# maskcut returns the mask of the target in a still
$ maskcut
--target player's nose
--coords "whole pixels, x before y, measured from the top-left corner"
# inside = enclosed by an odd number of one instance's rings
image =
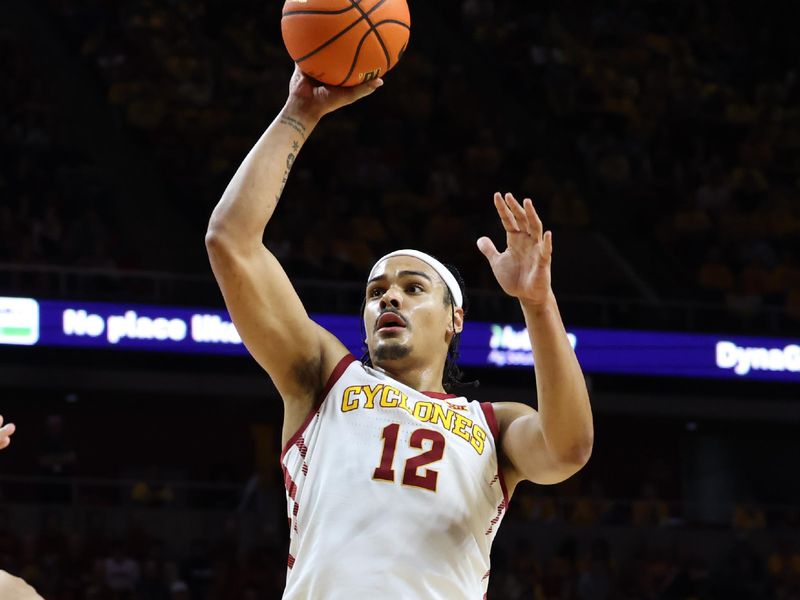
[[[397,290],[395,286],[390,286],[384,293],[380,301],[380,307],[382,310],[390,306],[397,308],[401,307],[402,298],[402,294]]]

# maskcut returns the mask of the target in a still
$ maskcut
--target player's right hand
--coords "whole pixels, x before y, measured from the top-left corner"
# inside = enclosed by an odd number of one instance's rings
[[[27,583],[21,578],[13,576],[5,571],[0,570],[0,597],[3,600],[43,600],[43,598],[36,592],[34,588]]]
[[[12,422],[4,426],[3,425],[3,418],[4,417],[0,416],[0,450],[7,447],[11,441],[11,436],[15,430],[15,426]]]
[[[289,95],[287,106],[311,119],[318,120],[327,114],[352,103],[371,94],[383,85],[383,80],[379,78],[354,87],[339,87],[324,85],[307,76],[295,64],[295,69],[289,85]]]

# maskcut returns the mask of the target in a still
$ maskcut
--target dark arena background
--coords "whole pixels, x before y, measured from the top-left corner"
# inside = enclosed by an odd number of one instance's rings
[[[537,402],[520,306],[501,294],[474,241],[483,234],[503,239],[490,198],[498,190],[532,198],[554,238],[553,287],[589,384],[596,426],[593,457],[581,473],[556,486],[519,485],[493,547],[490,600],[800,599],[800,436],[800,43],[794,21],[774,3],[692,0],[518,1],[506,0],[412,0],[412,44],[374,96],[324,119],[299,157],[264,241],[285,266],[310,312],[359,353],[358,310],[373,260],[396,247],[417,247],[456,264],[464,275],[471,301],[462,356],[467,378],[480,380],[474,399]],[[273,599],[282,594],[287,558],[286,506],[279,461],[282,406],[268,378],[242,350],[210,271],[203,241],[208,219],[233,172],[285,101],[292,65],[280,40],[280,2],[241,0],[4,0],[0,29],[0,415],[18,426],[10,447],[0,453],[0,568],[25,577],[48,599]]]

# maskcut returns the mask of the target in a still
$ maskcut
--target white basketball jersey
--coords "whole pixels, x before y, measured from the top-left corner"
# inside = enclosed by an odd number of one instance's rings
[[[287,443],[280,457],[286,485],[291,539],[285,600],[482,600],[488,586],[491,545],[509,500],[498,465],[497,426],[491,405],[443,394],[417,392],[379,371],[366,367],[349,355],[338,364],[323,393],[321,404],[311,412],[299,431]]]

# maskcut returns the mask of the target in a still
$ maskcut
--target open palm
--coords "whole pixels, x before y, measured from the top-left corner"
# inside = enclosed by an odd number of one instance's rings
[[[479,250],[486,256],[498,282],[506,293],[521,300],[534,304],[542,304],[548,299],[551,287],[552,232],[545,232],[531,200],[526,198],[521,206],[510,192],[503,196],[499,192],[494,194],[494,203],[506,233],[507,247],[502,253],[498,251],[493,242],[487,237],[481,237],[477,242]]]

